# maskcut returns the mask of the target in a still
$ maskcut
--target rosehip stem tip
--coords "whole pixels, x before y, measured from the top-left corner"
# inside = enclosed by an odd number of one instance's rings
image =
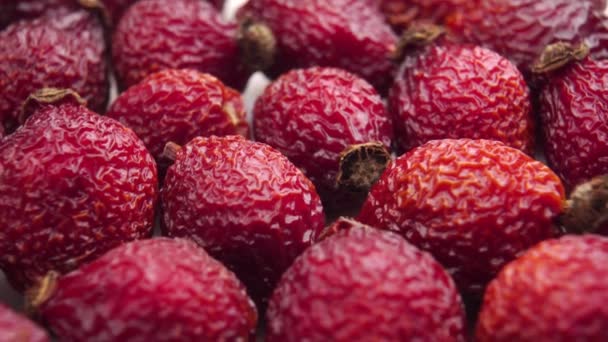
[[[546,73],[557,70],[573,62],[582,60],[589,55],[590,51],[588,46],[584,43],[574,46],[572,44],[564,42],[559,42],[547,46],[538,59],[531,67],[531,72],[538,74]]]
[[[339,171],[336,178],[337,184],[339,187],[352,192],[367,192],[371,187],[379,178],[384,171],[391,159],[390,153],[386,147],[381,143],[377,142],[371,142],[369,143],[353,145],[345,149],[341,154],[339,166]]]
[[[576,187],[566,202],[564,212],[560,218],[561,224],[564,230],[569,233],[594,233],[604,231],[608,225],[608,175],[604,175],[593,179]]]

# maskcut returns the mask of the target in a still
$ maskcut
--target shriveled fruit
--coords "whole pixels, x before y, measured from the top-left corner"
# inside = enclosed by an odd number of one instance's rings
[[[66,272],[94,259],[122,242],[145,237],[151,235],[157,191],[157,175],[154,160],[134,133],[116,121],[93,113],[77,102],[73,96],[62,91],[46,89],[32,97],[28,107],[39,106],[23,126],[0,142],[0,225],[2,229],[0,236],[0,265],[13,285],[21,291],[35,282],[49,271]]]
[[[112,250],[101,257],[77,270],[57,279],[57,275],[49,274],[40,285],[29,296],[31,306],[46,322],[61,341],[248,341],[255,331],[257,316],[254,304],[248,297],[244,287],[232,273],[192,242],[182,239],[154,238],[125,244]]]
[[[585,236],[569,236],[556,240],[546,241],[531,249],[520,258],[506,266],[495,280],[491,282],[486,293],[476,332],[476,340],[481,342],[488,341],[498,342],[505,341],[602,341],[608,340],[608,309],[605,304],[608,300],[608,282],[606,276],[608,272],[608,238],[591,235]]]
[[[130,7],[123,16],[114,32],[112,44],[113,60],[120,87],[124,89],[137,83],[150,74],[168,68],[188,68],[212,74],[233,88],[242,89],[251,73],[240,61],[237,39],[237,24],[223,20],[219,12],[209,3],[199,0],[177,0],[173,1],[155,0],[142,0]]]
[[[511,62],[494,52],[481,47],[440,43],[432,44],[423,50],[408,56],[401,67],[390,93],[390,105],[397,134],[396,139],[401,149],[405,151],[431,140],[450,138],[488,139],[501,141],[508,145],[530,154],[534,152],[534,128],[529,91],[523,76]]]
[[[95,15],[84,10],[73,11],[62,9],[34,20],[17,22],[0,33],[0,120],[9,134],[18,125],[17,118],[22,104],[30,94],[44,87],[70,88],[81,94],[91,109],[102,113],[105,109],[109,88],[103,31],[102,26]]]
[[[2,304],[0,304],[0,341],[9,342],[49,342],[50,340],[46,332],[28,319],[14,312],[10,309]]]
[[[597,10],[598,1],[586,0],[575,1],[567,0],[484,0],[470,13],[465,13],[460,19],[451,22],[450,26],[455,33],[474,43],[487,47],[508,58],[527,73],[530,66],[548,44],[564,41],[574,43],[588,42],[594,56],[600,58],[608,56],[608,42],[606,38],[608,23],[603,14]]]
[[[422,21],[440,24],[450,20],[451,17],[458,15],[478,6],[481,0],[374,0],[378,2],[382,11],[386,16],[390,24],[399,31],[406,29],[413,23]]]
[[[255,301],[263,305],[282,273],[302,251],[313,243],[323,227],[324,217],[320,200],[312,183],[280,153],[266,145],[249,141],[239,136],[196,138],[182,148],[169,143],[166,154],[172,155],[175,162],[168,170],[162,192],[162,199],[164,211],[164,234],[174,237],[187,237],[192,239],[225,264],[245,283]]]
[[[320,0],[300,1],[278,0],[250,0],[239,13],[240,20],[246,22],[261,23],[267,26],[276,41],[276,55],[272,60],[271,66],[266,70],[271,76],[277,76],[291,69],[311,67],[316,65],[341,68],[360,75],[379,89],[386,90],[392,80],[394,65],[391,58],[396,48],[397,38],[385,22],[377,7],[365,1],[355,0]],[[262,50],[265,55],[269,52]],[[267,34],[261,37],[266,38]]]
[[[392,125],[381,98],[371,85],[357,76],[342,70],[331,68],[313,67],[313,68],[290,71],[271,84],[257,101],[254,110],[254,126],[256,139],[276,148],[284,154],[310,178],[322,194],[325,203],[331,202],[336,196],[345,197],[348,192],[367,191],[373,182],[379,177],[390,158],[388,151],[391,145],[392,133]]]
[[[141,138],[152,155],[160,162],[165,145],[170,141],[181,145],[188,142],[195,137],[215,135],[219,136],[239,134],[248,137],[249,130],[240,93],[226,86],[218,79],[210,75],[187,69],[167,69],[147,77],[143,81],[124,92],[117,98],[108,111],[107,116],[116,119],[133,130]]]
[[[574,51],[585,47],[560,44],[552,47],[559,50],[553,52],[552,60],[560,60],[563,64],[547,74],[540,92],[540,113],[545,142],[545,152],[549,164],[570,188],[594,177],[608,173],[608,110],[608,61],[594,59],[574,54],[567,56],[569,52],[579,54]],[[538,65],[538,72],[543,72],[543,67],[555,64],[546,59]]]
[[[284,274],[270,301],[267,317],[267,341],[423,341],[465,341],[465,320],[462,303],[453,281],[448,274],[430,255],[419,250],[395,234],[350,222],[351,228],[341,231],[306,250]]]
[[[399,158],[390,166],[372,189],[359,217],[362,222],[380,228],[398,232],[414,245],[431,253],[449,271],[464,294],[473,298],[482,294],[485,286],[497,273],[503,265],[516,258],[521,252],[540,241],[553,237],[558,233],[553,221],[561,214],[564,199],[564,189],[558,177],[549,168],[520,151],[496,141],[463,139],[457,140],[447,139],[432,141],[412,150]]]

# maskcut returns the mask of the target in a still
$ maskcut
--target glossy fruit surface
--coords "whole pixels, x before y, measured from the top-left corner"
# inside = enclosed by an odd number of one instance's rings
[[[164,233],[173,237],[186,237],[194,240],[213,256],[227,265],[246,285],[251,295],[260,304],[266,300],[282,273],[302,251],[313,243],[323,227],[324,221],[323,208],[313,185],[299,170],[277,151],[264,144],[249,141],[239,136],[196,138],[176,152],[175,164],[168,169],[162,194],[164,213]]]
[[[545,140],[545,153],[550,165],[563,180],[567,186],[572,187],[594,177],[606,174],[608,170],[608,126],[606,122],[608,118],[608,61],[596,61],[588,58],[580,62],[570,64],[552,74],[542,89],[540,98],[541,108],[540,112],[542,121]]]
[[[530,158],[522,152],[496,141],[459,139],[432,141],[412,150],[399,158],[389,166],[379,181],[372,189],[359,217],[362,222],[380,228],[398,232],[414,245],[431,253],[449,271],[464,294],[475,296],[482,294],[485,286],[497,273],[501,267],[518,256],[523,251],[540,241],[553,237],[557,232],[553,222],[561,212],[564,199],[564,189],[558,177],[548,167]]]
[[[423,52],[407,57],[399,72],[390,94],[390,105],[399,145],[403,152],[432,140],[450,138],[464,138],[497,140],[532,155],[534,148],[534,130],[529,91],[523,76],[511,62],[486,48],[449,44],[433,44]]]
[[[462,303],[453,281],[448,274],[429,254],[422,252],[395,234],[352,222],[352,228],[341,231],[306,250],[284,274],[271,299],[267,315],[267,341],[410,341],[417,340],[440,341],[465,341],[465,321]]]
[[[18,126],[17,118],[22,104],[30,94],[44,87],[70,88],[81,94],[91,109],[98,112],[104,112],[108,96],[109,86],[107,75],[103,29],[95,15],[84,10],[73,11],[62,9],[36,19],[18,22],[0,32],[0,120],[9,134]]]
[[[290,69],[311,67],[316,65],[341,68],[360,75],[381,90],[386,90],[391,82],[394,66],[390,58],[395,51],[397,40],[377,8],[364,1],[355,0],[320,0],[300,1],[278,0],[250,0],[239,13],[240,18],[265,23],[271,30],[277,42],[277,54],[274,59],[275,63],[269,71],[272,76],[278,76]]]
[[[51,289],[40,288],[36,294],[43,300],[35,305],[38,312],[61,341],[248,341],[255,329],[257,316],[254,304],[247,296],[244,286],[239,282],[235,275],[191,241],[179,239],[156,238],[128,243],[114,249],[95,261],[58,279]]]
[[[94,259],[120,243],[149,236],[152,228],[157,191],[157,175],[154,160],[136,135],[116,121],[91,112],[68,96],[54,104],[42,104],[20,129],[0,142],[0,224],[3,228],[0,237],[0,265],[13,285],[20,290],[30,286],[49,271],[66,272]]]
[[[148,149],[157,160],[161,159],[165,145],[170,141],[181,145],[185,144],[195,137],[215,135],[219,136],[240,134],[247,137],[249,133],[248,125],[245,119],[246,115],[240,93],[226,86],[218,79],[210,75],[187,69],[167,69],[151,75],[121,94],[110,107],[106,116],[116,119],[133,130],[143,141]]]
[[[169,2],[161,0],[143,0],[130,7],[123,16],[113,35],[112,47],[113,59],[120,87],[125,89],[139,82],[151,73],[170,68],[188,68],[211,74],[215,76],[230,86],[239,89],[243,88],[250,74],[240,62],[239,51],[237,43],[237,25],[223,20],[217,9],[207,2],[198,0],[178,0]]]
[[[506,266],[489,286],[486,293],[476,332],[477,341],[603,341],[608,339],[608,309],[605,304],[608,300],[608,282],[605,276],[608,271],[608,238],[591,235],[584,236],[570,236],[544,242],[531,249],[520,258]]]
[[[340,190],[337,178],[340,171],[341,154],[349,147],[370,142],[378,142],[388,149],[391,145],[392,133],[392,125],[381,98],[374,88],[361,78],[345,71],[332,68],[313,67],[308,69],[294,70],[282,76],[269,86],[257,101],[254,110],[254,126],[256,139],[277,149],[285,155],[311,179],[317,188],[331,196]]]
[[[453,31],[468,40],[491,49],[513,61],[521,70],[527,72],[529,67],[547,45],[560,41],[574,43],[587,42],[592,49],[592,53],[595,57],[602,58],[608,56],[608,44],[606,40],[606,18],[597,9],[598,1],[584,0],[579,1],[563,0],[489,0],[481,2],[471,13],[466,13],[450,24]]]
[[[0,304],[0,341],[9,342],[49,342],[50,340],[46,332],[28,319],[18,314],[2,304]]]

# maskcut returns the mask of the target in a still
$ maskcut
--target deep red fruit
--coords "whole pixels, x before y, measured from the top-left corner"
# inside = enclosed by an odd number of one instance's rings
[[[556,234],[553,222],[561,212],[564,199],[564,189],[558,177],[547,167],[519,151],[496,141],[484,140],[447,140],[432,141],[401,156],[387,169],[379,181],[372,189],[359,217],[361,221],[373,226],[398,232],[413,244],[431,253],[451,273],[462,292],[473,297],[480,295],[486,285],[506,263],[512,260],[529,247]]]
[[[50,340],[46,332],[32,322],[18,314],[2,304],[0,304],[0,341],[9,342],[49,342]]]
[[[566,185],[571,188],[593,177],[608,174],[608,61],[587,58],[579,62],[572,63],[550,74],[540,93],[541,108],[540,112],[545,140],[545,151],[549,164],[563,180]]]
[[[237,25],[223,20],[216,8],[206,2],[198,0],[177,0],[173,1],[155,0],[144,0],[138,2],[127,10],[114,32],[112,45],[113,59],[119,84],[124,89],[137,83],[150,74],[167,68],[189,68],[212,74],[227,84],[241,90],[251,74],[240,61],[237,39]]]
[[[278,0],[250,0],[239,13],[240,20],[249,20],[266,24],[270,29],[276,40],[277,50],[273,65],[268,71],[272,76],[277,76],[291,69],[311,67],[317,65],[341,68],[360,75],[381,90],[387,89],[392,79],[394,68],[391,58],[396,49],[397,38],[392,32],[377,8],[364,1],[356,0],[318,0],[300,1]]]
[[[210,75],[187,69],[168,69],[149,76],[137,85],[133,86],[119,96],[109,109],[107,116],[116,119],[133,130],[143,141],[148,149],[156,159],[160,162],[165,145],[170,141],[181,145],[185,144],[195,137],[215,135],[219,136],[239,134],[248,137],[249,128],[245,118],[245,112],[240,93],[224,85],[221,81]]]
[[[599,1],[585,0],[488,0],[480,2],[476,9],[462,15],[461,19],[450,22],[451,29],[457,34],[472,42],[487,47],[508,58],[516,64],[519,68],[527,73],[531,64],[541,53],[545,46],[560,41],[572,43],[579,43],[584,41],[592,48],[592,52],[595,57],[602,58],[608,56],[608,23],[606,19],[597,9]]]
[[[408,28],[412,23],[424,21],[439,24],[449,21],[451,17],[459,14],[476,7],[482,0],[375,0],[379,5],[382,11],[386,16],[390,24],[399,31]]]
[[[285,273],[271,299],[267,315],[268,322],[267,341],[437,341],[465,341],[465,320],[462,303],[453,281],[442,267],[428,254],[420,251],[395,234],[378,230],[352,222],[352,228],[341,231],[305,251]]]
[[[399,72],[390,94],[390,104],[399,145],[405,151],[431,140],[447,138],[464,138],[497,140],[532,155],[534,148],[534,130],[529,91],[523,76],[511,62],[492,51],[479,47],[445,44],[434,44],[419,54],[407,57]]]
[[[32,297],[33,306],[61,341],[248,341],[255,331],[257,316],[253,302],[248,298],[244,287],[232,273],[192,242],[179,239],[156,238],[128,243],[114,249],[95,261],[56,280],[50,275]]]
[[[338,69],[314,67],[308,69],[294,70],[282,76],[268,87],[257,101],[254,110],[254,126],[256,139],[272,146],[284,154],[309,177],[323,195],[325,203],[341,191],[346,191],[350,188],[367,190],[373,181],[377,180],[389,158],[387,150],[391,146],[392,132],[392,125],[381,98],[372,86],[355,75]],[[359,153],[366,153],[357,145],[375,143],[374,149],[384,155],[380,169],[365,170],[370,177],[361,184],[355,175],[349,180],[348,170],[351,166],[346,158],[366,159],[368,157],[354,157]],[[361,160],[369,167],[374,167],[376,162]]]
[[[23,21],[12,25],[0,33],[0,120],[9,134],[17,125],[17,118],[22,104],[30,94],[44,87],[71,88],[82,96],[93,111],[104,112],[109,90],[103,31],[101,24],[94,15],[84,10],[74,11],[63,10],[29,21]]]
[[[168,170],[162,194],[164,213],[164,233],[170,236],[191,238],[206,249],[210,254],[225,263],[247,286],[253,298],[259,303],[264,303],[282,273],[302,251],[313,243],[323,227],[324,217],[320,200],[313,185],[299,170],[277,151],[263,144],[252,142],[238,136],[196,138],[176,152],[174,164]]]
[[[54,104],[42,104],[20,129],[0,142],[0,225],[2,229],[0,236],[0,266],[16,289],[23,290],[49,271],[67,272],[97,257],[122,242],[145,237],[151,234],[157,190],[157,176],[154,160],[134,133],[114,120],[94,114],[68,96]],[[48,91],[37,95],[40,101],[51,101],[66,94]]]
[[[608,339],[608,309],[605,304],[608,300],[608,282],[606,278],[608,271],[608,238],[591,235],[585,236],[570,236],[542,243],[525,253],[522,257],[506,266],[495,280],[490,284],[486,293],[476,332],[477,341],[483,342],[488,341],[604,341]]]

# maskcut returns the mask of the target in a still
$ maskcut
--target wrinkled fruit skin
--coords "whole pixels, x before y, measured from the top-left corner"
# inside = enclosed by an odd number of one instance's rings
[[[223,20],[219,12],[209,3],[198,0],[177,0],[169,2],[162,0],[143,0],[130,7],[123,16],[113,35],[112,48],[113,60],[120,88],[125,89],[137,83],[150,74],[167,68],[189,68],[214,75],[228,85],[237,89],[243,89],[250,74],[240,62],[239,51],[237,43],[237,25]]]
[[[141,238],[151,235],[157,191],[157,175],[154,160],[134,133],[114,120],[100,116],[73,102],[67,101],[58,105],[44,105],[33,114],[21,128],[0,142],[0,224],[2,231],[0,238],[0,264],[13,286],[20,290],[30,286],[49,271],[68,272],[86,262],[90,261],[123,242]]]
[[[608,271],[608,238],[592,235],[570,236],[544,242],[526,252],[522,257],[507,265],[488,287],[480,315],[476,333],[477,341],[483,342],[488,341],[604,341],[608,339],[608,309],[605,304],[608,300],[608,283],[605,278]]]
[[[339,169],[340,153],[350,146],[370,142],[380,142],[390,149],[392,137],[392,125],[381,98],[374,88],[361,78],[343,70],[328,68],[314,67],[308,69],[294,70],[282,76],[265,89],[264,93],[256,102],[254,110],[254,126],[256,139],[277,149],[285,155],[312,180],[318,189],[331,197],[338,191],[336,181]]]
[[[219,136],[239,134],[248,137],[249,131],[246,115],[240,93],[226,86],[215,77],[192,70],[182,69],[168,69],[149,76],[141,82],[121,94],[110,107],[107,116],[116,119],[133,130],[138,135],[155,158],[160,161],[166,144],[171,141],[180,145],[184,145],[195,137],[215,135]]]
[[[95,15],[84,10],[74,11],[63,10],[32,20],[15,23],[0,33],[0,120],[9,134],[20,124],[17,120],[22,104],[30,94],[44,87],[70,88],[76,91],[87,101],[89,108],[100,113],[105,111],[109,89],[103,30],[102,26]]]
[[[564,199],[564,189],[558,177],[547,167],[524,154],[499,142],[487,140],[446,140],[433,141],[414,149],[397,159],[385,172],[379,181],[372,189],[359,217],[360,221],[369,225],[398,232],[414,245],[431,253],[452,275],[463,294],[474,298],[482,294],[485,286],[497,273],[503,265],[516,258],[521,252],[540,241],[553,237],[557,233],[553,222],[560,213]]]
[[[11,342],[49,342],[50,340],[46,332],[28,319],[14,312],[10,309],[2,304],[0,304],[0,341]]]
[[[54,294],[39,308],[39,312],[61,341],[248,341],[256,328],[257,314],[253,302],[248,298],[244,287],[238,280],[235,275],[193,243],[182,239],[155,238],[125,244],[109,252],[97,260],[59,279]]]
[[[608,27],[606,19],[597,9],[599,1],[583,0],[578,1],[564,0],[489,0],[480,2],[476,9],[463,14],[459,20],[453,20],[449,25],[452,31],[458,36],[468,41],[487,47],[508,58],[527,74],[530,66],[539,56],[547,45],[561,41],[568,42],[574,44],[585,42],[590,46],[594,57],[601,58],[608,56],[608,43],[606,39]]]
[[[213,256],[228,266],[244,282],[253,298],[263,305],[282,273],[304,249],[311,245],[323,228],[324,216],[320,200],[313,185],[299,170],[277,151],[265,145],[249,141],[239,136],[196,138],[182,148],[178,153],[174,164],[168,169],[162,194],[164,213],[164,234],[174,237],[186,237],[194,240]]]
[[[501,141],[508,145],[532,155],[534,148],[534,128],[529,91],[523,76],[511,62],[486,48],[448,44],[446,45],[434,45],[420,54],[408,57],[402,66],[390,94],[390,104],[397,133],[397,140],[402,150],[406,151],[432,140],[450,138],[488,139]]]
[[[395,69],[391,57],[396,50],[397,38],[376,7],[359,0],[318,0],[300,1],[278,0],[250,0],[238,14],[241,19],[247,18],[264,23],[270,27],[277,41],[278,52],[275,58],[275,62],[269,73],[276,77],[291,69],[311,67],[315,65],[340,68],[358,74],[382,91],[388,89]]]
[[[550,165],[562,179],[567,186],[571,188],[591,178],[605,174],[608,169],[608,127],[606,123],[608,116],[608,61],[595,61],[588,58],[582,62],[569,65],[550,76],[549,80],[542,89],[540,98],[541,108],[541,116],[545,140],[545,153]]]
[[[429,254],[422,252],[395,234],[355,224],[353,228],[341,231],[306,250],[285,273],[271,299],[267,315],[267,341],[426,341],[465,341],[465,320],[462,303],[453,281],[448,274]]]
[[[442,24],[450,20],[451,17],[476,7],[482,0],[375,0],[387,18],[388,22],[398,31],[405,29],[413,23],[422,21],[431,23]]]

